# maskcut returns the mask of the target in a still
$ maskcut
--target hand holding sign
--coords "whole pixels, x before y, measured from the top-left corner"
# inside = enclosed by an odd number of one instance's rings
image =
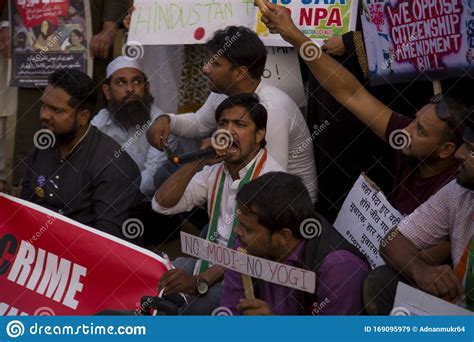
[[[238,309],[242,311],[244,315],[254,316],[261,315],[273,315],[273,313],[267,302],[257,299],[241,299],[237,307]]]
[[[158,292],[164,290],[163,294],[166,296],[177,293],[182,292],[191,295],[197,295],[196,283],[196,279],[192,275],[188,274],[182,269],[173,269],[164,273],[160,279],[158,288]]]
[[[268,10],[262,11],[262,16],[261,20],[267,27],[271,33],[277,33],[281,34],[282,38],[287,41],[291,43],[298,34],[302,34],[296,26],[293,21],[290,13],[286,7],[278,6],[268,2],[265,2],[265,6],[266,6]]]
[[[464,294],[464,290],[459,280],[451,267],[447,265],[420,267],[414,275],[414,279],[419,288],[434,295],[453,302],[458,302]]]
[[[264,13],[267,11],[268,11],[267,2],[266,0],[255,0],[254,3],[255,6],[258,6],[261,12]]]

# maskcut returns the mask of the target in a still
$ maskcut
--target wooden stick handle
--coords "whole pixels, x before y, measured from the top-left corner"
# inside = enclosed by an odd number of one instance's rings
[[[246,299],[255,299],[255,297],[252,279],[251,277],[245,274],[242,274],[242,280],[244,288],[245,295]],[[238,252],[242,253],[247,254],[246,250],[243,248],[239,247],[238,250]]]
[[[434,80],[433,83],[434,94],[436,95],[438,94],[442,94],[442,89],[440,80]]]

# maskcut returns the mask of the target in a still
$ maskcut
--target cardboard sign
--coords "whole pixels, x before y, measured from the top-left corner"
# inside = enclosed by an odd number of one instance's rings
[[[212,263],[258,279],[307,292],[314,293],[316,285],[316,276],[314,272],[289,266],[283,264],[241,253],[237,251],[189,234],[181,232],[181,244],[182,252],[202,260],[206,260]]]
[[[411,81],[415,79],[426,80],[427,78],[431,80],[462,76],[466,74],[474,75],[473,62],[474,54],[474,0],[465,0],[365,0],[363,1],[364,11],[362,21],[370,72],[373,84],[389,83]]]
[[[265,68],[263,76],[270,84],[280,89],[293,99],[298,107],[305,107],[307,102],[305,95],[300,66],[297,53],[293,48],[285,47],[267,47],[268,54]]]
[[[392,315],[403,315],[404,311],[406,315],[419,316],[472,316],[474,313],[461,307],[446,301],[401,282],[398,282],[397,289]]]
[[[135,0],[134,5],[136,10],[133,12],[129,34],[129,41],[137,42],[143,45],[203,44],[210,39],[215,31],[231,25],[245,26],[255,31],[267,46],[291,46],[277,34],[271,34],[262,22],[260,10],[255,6],[253,0],[228,0],[224,1],[208,0]],[[326,0],[322,1],[306,0],[273,0],[272,2],[286,7],[291,11],[294,22],[307,35],[320,44],[326,39],[335,34],[342,34],[355,29],[357,14],[358,1],[350,0]]]
[[[106,309],[137,309],[140,298],[145,295],[155,295],[158,281],[162,274],[168,269],[166,260],[151,252],[93,228],[88,227],[51,211],[30,203],[0,193],[0,315],[90,315]]]
[[[209,40],[215,31],[230,25],[237,25],[250,26],[251,18],[250,13],[254,13],[253,4],[248,1],[238,0],[217,1],[213,0],[138,0],[134,1],[135,10],[132,15],[128,41],[135,41],[145,45],[202,44]],[[229,37],[230,41],[239,37]]]
[[[379,254],[379,246],[383,238],[387,235],[388,231],[399,223],[403,217],[399,212],[390,205],[384,194],[379,191],[372,181],[363,174],[359,177],[347,197],[340,211],[334,224],[335,228],[350,242],[356,246],[367,259],[372,268],[385,264]]]

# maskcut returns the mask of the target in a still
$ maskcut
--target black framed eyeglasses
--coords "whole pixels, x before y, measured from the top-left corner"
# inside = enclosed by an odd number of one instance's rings
[[[430,103],[435,104],[436,106],[436,113],[438,117],[442,120],[447,120],[452,116],[449,107],[442,94],[437,94],[430,99]]]

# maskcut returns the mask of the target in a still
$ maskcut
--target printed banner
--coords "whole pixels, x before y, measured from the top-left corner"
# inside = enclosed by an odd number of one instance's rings
[[[83,225],[51,211],[30,203],[0,193],[0,315],[90,315],[106,309],[129,310],[138,309],[141,297],[147,295],[156,295],[156,286],[160,277],[167,269],[167,261],[155,254],[98,230]]]
[[[135,0],[134,4],[135,8],[131,20],[131,25],[129,33],[129,43],[147,45],[202,44],[211,38],[215,31],[231,25],[247,26],[256,32],[267,46],[290,46],[277,34],[271,34],[261,21],[261,14],[258,8],[253,5],[254,0],[228,0],[224,1],[210,0]],[[326,39],[336,34],[342,34],[355,29],[357,15],[358,1],[350,0],[272,0],[273,3],[285,6],[291,11],[294,22],[302,29],[304,33],[320,44]]]
[[[378,189],[369,178],[361,174],[345,200],[334,224],[335,228],[350,242],[358,248],[368,261],[373,268],[385,264],[379,253],[379,246],[384,238],[388,239],[391,237],[386,237],[387,233],[401,221],[404,216],[391,206],[385,196]]]
[[[474,35],[474,0],[364,0],[362,21],[371,78],[373,84],[389,83],[428,79],[433,80],[461,76],[467,74],[474,75],[473,63]]]
[[[294,22],[302,32],[320,45],[327,39],[335,35],[341,35],[350,31],[354,31],[356,27],[357,16],[358,12],[358,0],[271,0],[272,3],[284,6],[290,11]],[[283,40],[279,34],[271,34],[266,27],[261,21],[261,14],[259,10],[251,28],[255,30],[267,46],[291,46]]]
[[[182,252],[202,260],[207,260],[213,264],[222,266],[233,270],[240,273],[248,275],[253,278],[261,279],[269,282],[311,293],[315,293],[316,281],[316,276],[314,272],[307,270],[293,267],[261,258],[241,253],[237,251],[206,240],[187,233],[181,232],[181,244]]]
[[[88,45],[91,35],[91,24],[89,0],[60,0],[48,1],[26,0],[13,0],[10,10],[12,37],[12,73],[11,86],[28,88],[43,87],[47,86],[47,79],[50,74],[59,69],[77,69],[92,75],[92,61],[89,57],[88,50]]]

